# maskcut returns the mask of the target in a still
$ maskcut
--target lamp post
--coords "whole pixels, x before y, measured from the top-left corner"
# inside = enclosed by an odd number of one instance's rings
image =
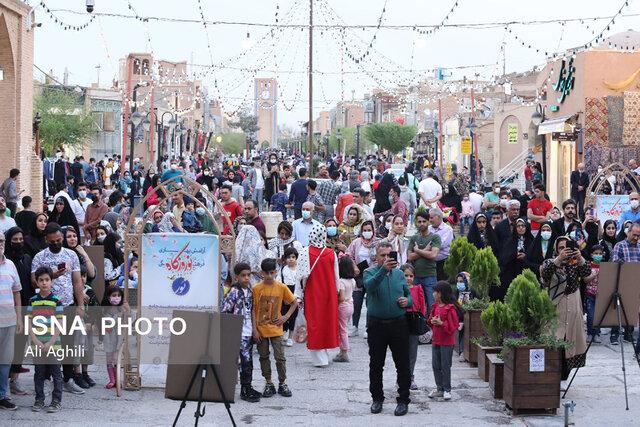
[[[358,124],[356,127],[356,166],[358,169],[360,162],[360,129],[362,125]]]
[[[338,128],[336,132],[336,137],[338,144],[338,157],[340,157],[341,153],[341,147],[342,135],[341,128]]]
[[[472,146],[475,150],[475,171],[474,182],[477,186],[480,182],[479,152],[477,139],[474,146],[474,131],[478,127],[475,123],[475,119],[470,117],[467,126],[466,126],[469,131]]]
[[[184,124],[179,124],[175,129],[174,150],[174,155],[177,159],[178,158],[182,155],[182,136],[186,131],[186,127],[185,129]]]
[[[143,115],[137,111],[137,90],[141,87],[147,86],[147,82],[142,82],[135,85],[133,89],[132,96],[133,105],[132,108],[132,114],[129,119],[129,123],[131,126],[130,146],[129,155],[129,167],[130,173],[133,173],[134,144],[134,138],[135,128],[141,123],[143,119]]]
[[[546,118],[545,114],[546,110],[546,106],[541,105],[543,104],[537,104],[536,111],[532,114],[531,119],[532,123],[536,126],[536,132],[538,132],[538,126],[544,122]],[[542,144],[542,166],[543,184],[546,188],[547,182],[547,177],[546,144],[546,140],[545,135],[540,135]]]
[[[35,137],[35,145],[34,150],[36,154],[37,155],[41,157],[42,156],[41,149],[41,144],[39,134],[40,136],[40,125],[42,121],[41,115],[37,111],[33,119],[33,133]]]

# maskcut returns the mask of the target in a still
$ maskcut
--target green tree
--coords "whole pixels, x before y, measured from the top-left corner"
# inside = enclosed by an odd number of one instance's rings
[[[557,316],[556,308],[548,294],[545,290],[540,288],[539,284],[535,281],[531,280],[531,276],[527,274],[520,274],[511,282],[505,301],[513,315],[513,321],[516,331],[524,333],[527,338],[535,340],[539,339],[547,330],[551,325]]]
[[[477,249],[473,244],[469,243],[466,237],[459,237],[452,242],[449,256],[446,260],[444,266],[444,270],[450,281],[454,281],[455,277],[461,272],[468,272],[472,266],[476,257]]]
[[[357,129],[354,127],[349,127],[347,128],[340,128],[341,137],[339,145],[338,141],[336,128],[332,131],[329,137],[329,152],[338,152],[343,153],[346,142],[346,155],[355,155],[357,146],[356,139]],[[364,131],[365,127],[361,127],[360,132],[360,156],[370,150],[372,146],[371,142],[367,139]],[[319,144],[324,144],[322,138]]]
[[[244,134],[238,133],[227,133],[222,135],[222,151],[227,154],[241,154],[246,147],[246,143]]]
[[[513,314],[508,306],[500,301],[495,301],[490,303],[488,307],[481,312],[481,320],[491,340],[491,345],[497,346],[501,346],[503,342],[506,333],[512,331],[514,325]]]
[[[488,297],[490,286],[500,285],[499,273],[500,269],[497,260],[490,246],[477,251],[477,253],[470,271],[471,288],[482,298]]]
[[[396,154],[409,146],[411,142],[417,134],[417,126],[403,125],[393,122],[385,123],[373,123],[365,127],[365,134],[368,140],[377,145],[387,150],[391,153]]]
[[[40,136],[42,143],[42,150],[46,156],[52,155],[60,146],[75,147],[84,145],[94,130],[94,121],[90,114],[84,112],[80,94],[60,87],[45,88],[34,98],[34,110],[41,115]]]
[[[252,135],[257,132],[260,128],[258,125],[258,120],[257,116],[250,114],[247,110],[243,110],[238,113],[236,121],[229,122],[229,126],[240,129],[246,134]]]

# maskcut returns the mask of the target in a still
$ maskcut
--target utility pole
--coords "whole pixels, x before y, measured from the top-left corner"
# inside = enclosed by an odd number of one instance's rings
[[[438,140],[439,162],[440,174],[443,170],[443,135],[442,112],[442,104],[441,99],[438,99],[438,120],[439,136]]]
[[[478,143],[478,139],[476,135],[475,142],[475,157],[476,179],[476,185],[479,186],[480,184],[480,165]],[[470,92],[471,100],[471,116],[474,123],[475,121],[475,97],[474,88],[472,87]],[[473,141],[473,135],[472,133],[472,143]]]
[[[360,163],[360,129],[361,125],[359,123],[356,127],[356,167],[359,167]]]
[[[308,81],[309,79],[308,108],[309,119],[308,126],[308,143],[309,153],[311,157],[311,160],[309,164],[309,176],[314,176],[313,173],[313,0],[309,0],[309,50]]]

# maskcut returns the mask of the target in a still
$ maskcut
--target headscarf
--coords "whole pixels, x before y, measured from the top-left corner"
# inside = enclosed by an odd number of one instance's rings
[[[117,221],[119,217],[118,213],[114,212],[108,212],[104,215],[103,220],[108,222],[110,224],[112,231],[116,232],[117,230]]]
[[[391,208],[391,204],[389,201],[389,194],[390,190],[394,187],[395,183],[393,174],[389,173],[384,173],[381,180],[379,185],[374,191],[376,202],[374,206],[374,213],[381,213],[387,211]]]
[[[5,237],[5,247],[4,256],[15,264],[17,260],[21,258],[24,254],[26,249],[23,245],[23,251],[17,251],[12,247],[11,242],[12,237],[18,233],[22,233],[24,238],[24,231],[19,227],[15,226],[10,228],[4,233]]]
[[[263,241],[257,229],[253,225],[245,224],[239,231],[235,243],[236,259],[236,263],[245,262],[251,267],[252,275],[251,285],[258,281],[261,268],[261,262],[266,258],[275,258],[274,253],[265,248]]]
[[[58,212],[54,205],[53,211],[50,216],[48,220],[49,224],[50,223],[54,222],[61,226],[72,226],[76,230],[76,234],[80,236],[79,228],[77,220],[69,202],[66,197],[60,196],[55,201],[55,203],[63,203],[63,212]]]
[[[278,259],[284,252],[286,248],[293,245],[298,251],[297,243],[293,236],[293,228],[290,222],[286,221],[282,221],[277,228],[278,232],[276,235],[276,237],[268,241],[268,249],[275,254]],[[285,228],[289,233],[290,237],[284,240],[280,237],[279,232],[281,228]]]
[[[313,225],[309,235],[310,246],[304,248],[299,257],[296,272],[297,275],[300,280],[308,278],[313,267],[310,261],[310,248],[313,247],[322,249],[316,260],[319,259],[326,248],[326,229],[324,225],[318,223]]]
[[[554,230],[553,223],[549,221],[546,221],[540,224],[539,232],[534,239],[526,254],[527,264],[534,272],[539,277],[539,268],[543,261],[552,257],[554,251],[556,238],[557,238],[556,234]],[[547,226],[551,227],[551,236],[548,241],[545,255],[542,254],[542,227]]]
[[[484,213],[481,212],[476,214],[472,223],[469,228],[469,232],[467,236],[468,241],[479,249],[486,247],[491,247],[496,255],[498,252],[498,246],[497,241],[493,227],[491,226],[490,217]],[[477,225],[477,220],[482,216],[486,221],[485,231],[481,233]]]
[[[322,248],[326,247],[326,243],[327,235],[326,229],[324,225],[317,223],[313,225],[309,235],[310,246],[313,246],[317,248]]]
[[[627,236],[627,233],[625,232],[625,228],[628,224],[630,227],[633,223],[632,221],[628,220],[626,221],[624,221],[620,230],[620,231],[616,237],[618,243],[619,242],[623,240],[626,240]]]

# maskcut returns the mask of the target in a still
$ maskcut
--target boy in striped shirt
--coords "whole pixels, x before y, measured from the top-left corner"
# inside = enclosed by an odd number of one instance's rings
[[[34,377],[35,393],[35,402],[32,409],[35,413],[45,409],[44,402],[45,398],[44,389],[44,380],[51,375],[54,386],[51,403],[45,410],[49,413],[61,411],[62,388],[63,382],[60,362],[53,357],[46,357],[51,349],[55,350],[60,349],[60,338],[58,330],[52,330],[51,319],[54,317],[60,320],[63,314],[63,305],[58,297],[52,293],[53,271],[48,267],[44,266],[37,269],[34,274],[39,291],[40,292],[31,298],[27,309],[31,326],[34,317],[42,316],[43,323],[47,325],[49,330],[44,335],[36,335],[33,326],[29,332],[34,348],[33,348],[35,371]]]

